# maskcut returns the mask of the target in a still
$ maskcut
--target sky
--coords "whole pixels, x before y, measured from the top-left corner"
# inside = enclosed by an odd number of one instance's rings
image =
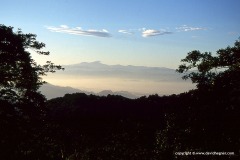
[[[40,63],[50,60],[60,65],[75,64],[82,62],[87,62],[100,61],[105,64],[112,65],[116,64],[141,66],[164,67],[175,69],[181,64],[180,60],[184,58],[189,51],[196,50],[214,52],[219,49],[232,45],[237,40],[240,35],[240,12],[239,8],[240,4],[240,0],[135,0],[6,0],[1,0],[0,13],[0,23],[16,28],[21,28],[24,33],[33,33],[37,35],[37,39],[46,44],[46,50],[50,51],[50,56],[39,56],[33,53],[32,57]]]
[[[239,8],[240,4],[240,0],[163,0],[120,0],[118,1],[108,0],[26,0],[10,0],[6,1],[1,1],[0,18],[0,23],[22,29],[24,33],[32,33],[37,34],[38,40],[46,43],[47,49],[51,52],[51,56],[46,58],[51,60],[59,64],[71,64],[89,61],[100,61],[107,64],[154,66],[166,67],[175,69],[180,64],[180,60],[185,57],[188,52],[196,49],[202,51],[209,51],[214,52],[218,49],[232,45],[236,39],[240,36],[240,13]],[[36,57],[40,61],[46,61],[43,57]]]

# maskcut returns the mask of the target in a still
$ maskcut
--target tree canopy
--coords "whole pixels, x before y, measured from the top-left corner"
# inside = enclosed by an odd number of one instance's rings
[[[13,31],[13,27],[7,26],[1,24],[0,27],[0,89],[0,100],[6,100],[12,103],[33,102],[37,104],[43,101],[44,97],[38,91],[39,88],[44,82],[40,76],[46,75],[46,73],[50,72],[54,72],[57,70],[64,69],[59,65],[54,65],[51,61],[47,61],[45,65],[39,65],[31,56],[30,51],[33,51],[41,55],[49,55],[49,51],[45,51],[41,50],[45,47],[45,44],[36,40],[36,35],[31,33],[25,34],[19,29],[15,32]]]
[[[239,89],[240,83],[240,39],[235,42],[233,47],[228,46],[228,47],[224,49],[220,49],[216,52],[216,56],[213,56],[210,52],[206,52],[202,53],[200,51],[196,50],[189,52],[185,58],[181,60],[183,62],[176,71],[180,73],[185,73],[185,75],[181,78],[186,79],[191,79],[193,83],[196,83],[198,89],[208,90],[217,89],[217,90],[221,89],[228,90]]]
[[[44,82],[40,77],[49,73],[63,68],[48,61],[43,65],[39,65],[32,58],[30,52],[32,50],[41,55],[48,55],[49,53],[42,50],[46,44],[37,41],[35,34],[23,34],[21,30],[14,32],[12,27],[0,25],[0,143],[0,158],[8,160],[16,159],[23,160],[64,160],[69,159],[73,160],[84,159],[164,159],[187,159],[189,156],[178,156],[175,152],[213,152],[230,152],[235,154],[220,157],[222,159],[239,158],[240,138],[239,139],[240,113],[240,73],[240,40],[236,41],[233,47],[218,50],[215,56],[208,52],[192,51],[182,60],[183,64],[176,70],[180,73],[184,73],[183,79],[190,79],[197,84],[197,89],[177,95],[161,96],[153,95],[132,100],[119,96],[110,95],[103,97],[81,93],[67,94],[63,97],[48,100],[42,105],[46,98],[37,90]],[[46,106],[43,115],[39,110],[39,106]],[[203,159],[207,157],[200,156],[191,156],[192,159]],[[210,156],[206,158],[219,159],[220,156]]]

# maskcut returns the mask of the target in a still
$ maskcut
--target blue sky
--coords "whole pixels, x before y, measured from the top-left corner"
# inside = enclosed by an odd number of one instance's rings
[[[32,56],[40,63],[50,59],[57,64],[72,64],[87,61],[100,61],[106,64],[139,65],[142,66],[156,66],[172,68],[176,69],[180,63],[180,59],[184,58],[189,51],[196,49],[202,51],[210,51],[215,52],[216,50],[233,44],[236,39],[240,36],[240,13],[239,8],[240,4],[240,0],[153,0],[70,0],[10,0],[1,2],[0,17],[0,23],[22,29],[24,33],[33,33],[37,34],[39,40],[47,44],[47,48],[52,54],[48,57]]]

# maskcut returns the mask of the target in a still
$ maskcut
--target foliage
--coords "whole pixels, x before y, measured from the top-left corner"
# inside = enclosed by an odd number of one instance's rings
[[[103,97],[81,93],[67,94],[63,97],[55,98],[43,103],[45,99],[37,90],[43,82],[40,76],[62,68],[50,62],[43,66],[39,65],[31,58],[29,49],[34,49],[38,54],[48,55],[49,52],[40,51],[45,45],[35,40],[37,35],[29,34],[24,34],[19,30],[13,33],[13,28],[0,25],[0,32],[0,105],[0,159],[11,160],[17,159],[21,160],[78,160],[85,159],[108,160],[137,159],[142,160],[175,159],[228,159],[232,158],[239,159],[240,137],[240,121],[239,56],[240,42],[236,41],[235,46],[217,51],[217,55],[213,56],[207,52],[192,51],[182,60],[185,64],[180,65],[177,71],[185,74],[184,79],[190,78],[192,82],[197,84],[197,89],[177,95],[162,96],[154,95],[146,96],[133,100],[124,97],[111,95]],[[217,152],[234,152],[236,156],[176,156],[175,153],[184,151]],[[45,106],[45,114],[39,114],[42,110],[36,109]]]
[[[42,149],[46,144],[44,138],[41,138],[42,131],[41,129],[44,125],[44,116],[43,112],[46,100],[44,96],[38,91],[39,87],[45,82],[41,78],[41,76],[45,75],[49,72],[55,72],[56,70],[63,69],[60,65],[55,65],[48,60],[45,65],[40,65],[30,56],[30,51],[34,51],[41,55],[49,55],[49,52],[41,51],[45,46],[45,44],[36,40],[36,35],[32,34],[25,34],[19,29],[15,32],[13,31],[13,27],[9,27],[4,25],[0,25],[0,131],[1,129],[0,138],[0,155],[1,159],[37,159],[45,157],[47,152],[43,153],[44,149]],[[37,153],[42,153],[42,155],[37,157]]]
[[[153,95],[132,100],[117,96],[100,97],[92,95],[87,95],[80,93],[72,94],[68,94],[63,97],[53,99],[48,101],[47,121],[50,126],[54,126],[51,131],[53,139],[55,139],[59,150],[61,150],[65,158],[73,156],[89,159],[175,159],[175,152],[190,151],[210,152],[215,151],[220,152],[224,151],[229,152],[234,152],[238,156],[240,144],[239,141],[240,130],[238,129],[240,124],[239,113],[239,109],[228,109],[232,104],[226,105],[224,101],[218,102],[212,94],[202,95],[198,90],[194,90],[187,93],[160,97],[157,95]],[[190,157],[179,157],[177,159],[186,159]],[[233,158],[224,155],[223,159]],[[210,157],[213,159],[219,157]]]
[[[25,34],[19,29],[15,32],[13,31],[13,27],[9,27],[4,25],[0,25],[0,87],[0,98],[3,100],[7,100],[13,103],[20,103],[33,102],[37,105],[41,106],[45,98],[37,91],[39,87],[44,83],[40,76],[46,75],[47,72],[55,72],[55,71],[63,68],[58,65],[54,65],[51,61],[47,61],[46,65],[40,65],[36,63],[36,61],[31,58],[29,50],[32,50],[41,55],[49,55],[49,52],[41,51],[45,46],[45,44],[36,40],[36,35],[32,34]]]
[[[189,52],[187,56],[183,59],[181,61],[185,63],[181,64],[177,70],[177,72],[181,73],[185,73],[182,79],[191,79],[193,83],[197,83],[198,90],[199,89],[209,90],[222,88],[231,90],[235,88],[239,89],[240,83],[240,40],[237,40],[233,47],[228,46],[227,48],[218,50],[215,57],[209,52],[202,53],[196,50]],[[187,71],[191,71],[190,73]]]

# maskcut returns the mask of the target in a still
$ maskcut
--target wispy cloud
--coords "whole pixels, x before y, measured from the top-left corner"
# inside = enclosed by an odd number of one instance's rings
[[[53,32],[58,32],[76,35],[82,36],[86,36],[105,37],[112,37],[112,35],[105,29],[98,30],[94,29],[91,29],[85,30],[80,27],[78,27],[72,28],[66,25],[60,25],[59,27],[51,26],[46,26],[47,29]],[[142,37],[146,38],[149,37],[159,36],[169,34],[175,33],[171,31],[167,31],[170,29],[157,29],[159,30],[154,29],[140,28],[138,29],[119,29],[118,32],[124,34],[133,35],[135,31],[135,33],[141,33]],[[184,32],[202,30],[207,30],[207,28],[199,27],[193,27],[185,25],[183,25],[179,27],[174,28],[176,29],[175,32]]]
[[[106,29],[98,30],[93,29],[85,30],[84,30],[80,27],[71,28],[66,25],[60,25],[60,27],[45,27],[49,30],[53,32],[59,32],[64,33],[78,35],[83,36],[87,36],[104,37],[111,37],[111,35]]]
[[[183,25],[180,27],[175,28],[179,31],[186,31],[184,32],[191,31],[204,30],[208,30],[206,28],[200,27],[192,27],[185,25]]]
[[[61,28],[66,28],[64,29],[70,28],[66,25],[60,25]]]
[[[131,34],[135,34],[131,31],[125,30],[118,30],[119,33],[128,34],[133,35]]]
[[[145,37],[160,36],[158,35],[172,34],[172,32],[167,31],[163,30],[159,30],[147,29],[143,28],[145,29],[142,29],[142,36]]]

